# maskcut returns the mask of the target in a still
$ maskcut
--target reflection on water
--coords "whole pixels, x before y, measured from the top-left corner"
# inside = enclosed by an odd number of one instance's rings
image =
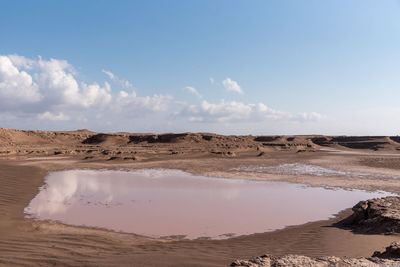
[[[25,210],[29,217],[41,220],[56,220],[67,224],[97,227],[155,237],[185,237],[190,239],[201,238],[213,238],[220,239],[234,236],[268,231],[316,220],[326,219],[341,210],[350,207],[361,200],[388,195],[381,192],[349,191],[339,189],[335,190],[308,187],[296,184],[261,181],[252,181],[201,177],[177,170],[155,169],[142,169],[129,171],[93,170],[74,170],[51,172],[45,179],[45,185]]]
[[[387,179],[396,178],[400,178],[399,176],[393,175],[382,174],[372,173],[356,172],[352,171],[344,171],[326,168],[316,165],[296,163],[287,163],[274,166],[241,166],[230,170],[255,172],[275,174],[294,175],[301,175],[324,176],[342,176],[358,178],[389,178]]]

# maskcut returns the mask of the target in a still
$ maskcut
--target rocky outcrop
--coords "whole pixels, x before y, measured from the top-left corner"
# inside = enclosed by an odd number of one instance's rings
[[[373,257],[387,258],[392,259],[399,259],[400,261],[400,243],[398,240],[397,242],[393,242],[390,246],[386,247],[386,250],[383,252],[376,251],[373,255]]]
[[[319,137],[314,137],[310,139],[313,143],[320,146],[331,147],[344,147],[352,149],[368,149],[376,151],[383,149],[390,149],[392,143],[393,145],[393,141],[396,142],[395,138],[383,136],[338,136],[334,137],[324,136],[317,136]]]
[[[360,202],[353,207],[353,215],[346,219],[343,223],[351,228],[356,232],[376,234],[383,234],[400,233],[400,197],[393,197],[378,198]]]
[[[255,138],[254,137],[254,141],[259,142],[271,142],[276,140],[282,137],[278,136],[259,136]]]
[[[284,151],[296,153],[305,152],[315,152],[324,147],[328,147],[340,150],[345,149],[365,149],[395,151],[400,150],[398,137],[368,136],[349,137],[345,136],[334,137],[313,135],[283,136],[222,135],[210,133],[166,133],[162,134],[121,132],[115,133],[97,133],[86,130],[68,131],[29,131],[0,128],[0,156],[4,157],[25,156],[45,156],[52,155],[83,156],[86,160],[90,149],[91,153],[90,158],[98,160],[106,160],[115,155],[105,155],[101,153],[102,148],[109,148],[114,147],[126,154],[129,154],[132,150],[137,151],[145,158],[152,158],[156,155],[186,155],[195,153],[199,156],[214,154],[226,157],[240,157],[242,153],[246,156],[258,156],[262,152],[275,152]],[[176,154],[171,151],[182,151]],[[122,158],[128,155],[119,155]]]
[[[345,147],[353,149],[370,149],[376,151],[380,149],[383,149],[385,144],[386,145],[390,143],[388,142],[339,142],[338,144]]]
[[[96,134],[89,137],[82,141],[82,144],[95,145],[100,145],[98,144],[107,145],[126,145],[129,141],[129,136],[125,134],[107,134],[99,133],[101,134]]]
[[[16,130],[4,128],[0,128],[0,145],[14,146],[29,145],[37,145],[41,146],[45,145],[54,144],[58,145],[67,143],[74,144],[78,144],[87,138],[94,134],[94,133],[87,130],[67,131],[34,131]]]
[[[330,256],[331,257],[323,257],[313,258],[305,256],[295,255],[286,255],[281,257],[277,257],[270,255],[265,255],[249,260],[236,260],[229,266],[257,267],[256,266],[274,267],[297,266],[323,267],[346,266],[363,266],[367,267],[380,266],[400,266],[400,261],[388,259],[384,259],[376,257],[366,258],[342,258]]]
[[[248,260],[237,260],[232,262],[231,266],[245,266],[249,267],[256,266],[272,266],[276,267],[281,266],[316,266],[320,267],[327,266],[400,266],[400,242],[394,242],[383,252],[376,251],[370,258],[341,258],[332,256],[328,257],[321,257],[315,258],[298,255],[287,255],[279,257],[273,256],[268,254]],[[391,234],[400,233],[400,197],[393,197],[378,198],[360,202],[353,207],[353,215],[341,222],[337,226],[346,226],[358,232],[380,234]]]

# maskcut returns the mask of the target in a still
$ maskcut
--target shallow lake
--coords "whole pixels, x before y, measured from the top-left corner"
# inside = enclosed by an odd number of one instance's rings
[[[271,231],[293,225],[330,218],[339,211],[351,207],[361,200],[390,195],[383,192],[369,192],[357,190],[328,189],[281,182],[276,182],[213,178],[193,175],[179,170],[161,169],[115,170],[80,170],[73,170],[50,172],[45,179],[45,184],[37,195],[24,210],[28,217],[39,220],[53,220],[72,225],[95,227],[153,237],[186,238],[190,239],[203,238],[221,239],[241,235]]]

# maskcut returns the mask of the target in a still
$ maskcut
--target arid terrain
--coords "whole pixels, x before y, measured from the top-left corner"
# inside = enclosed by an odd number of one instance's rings
[[[357,226],[342,223],[355,214],[350,208],[339,213],[334,219],[292,226],[276,231],[221,240],[181,240],[157,239],[85,227],[76,227],[49,221],[36,221],[25,218],[24,209],[37,193],[48,171],[81,168],[106,169],[135,168],[170,168],[213,177],[294,182],[314,186],[333,187],[349,189],[380,190],[400,194],[400,137],[394,136],[273,136],[225,136],[208,133],[150,134],[115,133],[111,134],[97,133],[86,130],[60,132],[15,130],[0,128],[0,264],[7,266],[25,265],[106,266],[226,266],[238,259],[250,259],[267,253],[276,257],[292,254],[314,257],[368,258],[376,251],[384,251],[392,242],[400,240],[396,226],[397,208],[393,209],[392,219],[396,221],[387,229],[379,218]],[[272,167],[283,164],[303,164],[301,166],[311,166],[322,173],[263,172],[253,166]],[[384,203],[378,205],[384,207]]]

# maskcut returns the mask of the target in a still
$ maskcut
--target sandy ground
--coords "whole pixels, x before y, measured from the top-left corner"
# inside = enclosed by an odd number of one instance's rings
[[[333,223],[350,214],[346,211],[334,220],[315,222],[278,231],[220,241],[169,241],[145,238],[133,235],[116,233],[86,228],[66,226],[51,222],[36,222],[24,218],[23,209],[36,194],[39,186],[43,185],[43,178],[48,170],[54,170],[76,168],[126,168],[173,167],[196,173],[227,177],[290,181],[315,185],[338,186],[346,188],[381,189],[400,193],[400,182],[375,180],[336,178],[328,177],[292,177],[251,173],[230,172],[230,168],[239,164],[275,164],[279,162],[304,161],[313,162],[317,161],[322,165],[324,161],[331,162],[334,157],[337,164],[341,161],[352,162],[340,155],[316,155],[314,152],[312,157],[303,156],[292,160],[291,155],[282,155],[282,160],[276,155],[270,159],[237,158],[231,159],[183,159],[175,160],[167,159],[150,162],[122,164],[116,163],[93,162],[89,163],[63,157],[59,159],[44,159],[4,160],[0,161],[0,210],[1,214],[0,227],[1,236],[0,245],[0,263],[7,265],[29,265],[33,263],[47,265],[57,264],[66,265],[153,265],[164,266],[189,265],[226,266],[236,258],[250,258],[267,252],[275,255],[292,254],[301,254],[309,256],[329,255],[355,257],[369,256],[376,250],[381,250],[393,240],[398,240],[399,236],[371,235],[359,235],[332,226]],[[354,164],[350,169],[363,168]]]
[[[350,215],[352,210],[343,211],[335,219],[310,223],[272,232],[222,240],[184,240],[176,241],[156,239],[89,228],[69,226],[54,222],[39,222],[24,218],[23,210],[37,193],[48,171],[79,168],[174,168],[197,174],[220,177],[284,181],[307,184],[313,186],[322,186],[386,191],[400,193],[400,179],[325,177],[303,175],[283,175],[236,171],[230,170],[235,167],[254,165],[271,166],[283,163],[295,163],[314,164],[325,167],[348,171],[361,171],[373,174],[400,175],[400,154],[395,148],[382,151],[339,149],[335,147],[326,149],[316,147],[301,153],[291,150],[262,150],[258,147],[235,149],[214,151],[205,154],[206,149],[194,148],[189,144],[164,146],[147,145],[140,147],[142,154],[135,152],[136,160],[112,160],[99,156],[88,159],[87,155],[94,154],[87,147],[84,154],[48,153],[55,151],[55,146],[45,147],[37,143],[34,148],[25,145],[24,151],[17,151],[4,153],[0,160],[0,264],[7,266],[26,265],[107,266],[225,266],[239,258],[250,258],[267,253],[276,255],[297,254],[312,256],[369,257],[375,250],[382,250],[393,241],[400,240],[399,235],[369,235],[355,234],[348,230],[337,228],[333,224]],[[124,150],[123,146],[112,145],[106,151]],[[28,149],[39,151],[41,153],[33,153]]]

